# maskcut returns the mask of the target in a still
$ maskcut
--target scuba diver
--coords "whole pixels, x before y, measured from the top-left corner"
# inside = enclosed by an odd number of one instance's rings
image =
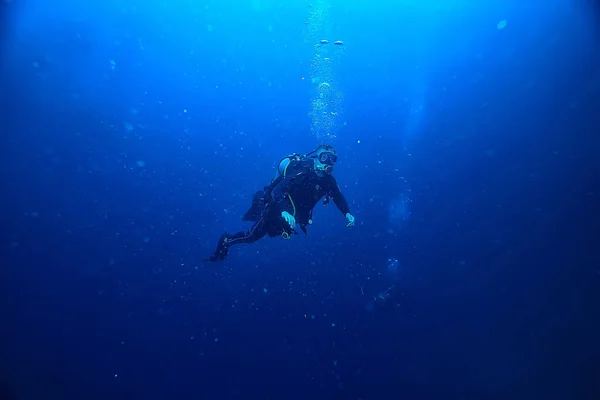
[[[285,239],[289,239],[293,234],[297,234],[296,225],[307,235],[306,226],[312,224],[312,211],[316,204],[324,197],[324,206],[332,199],[337,207],[347,219],[349,227],[355,225],[355,218],[351,213],[347,202],[340,190],[332,173],[337,159],[336,149],[331,146],[323,144],[304,156],[295,154],[283,158],[278,165],[278,174],[266,187],[254,194],[251,208],[243,215],[242,220],[255,222],[248,231],[243,231],[233,234],[224,233],[219,239],[216,250],[208,261],[222,261],[227,257],[229,249],[232,245],[247,243],[253,243],[267,235],[271,237],[281,236]]]

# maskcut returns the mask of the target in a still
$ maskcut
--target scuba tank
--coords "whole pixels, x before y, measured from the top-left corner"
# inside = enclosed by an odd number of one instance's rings
[[[302,155],[295,153],[292,154],[282,158],[279,162],[277,166],[277,176],[286,174],[285,173],[285,171],[287,167],[291,162],[292,161],[299,161],[307,157]]]
[[[273,183],[277,178],[285,176],[286,169],[292,161],[300,161],[308,158],[317,152],[317,150],[314,150],[304,155],[296,153],[283,157],[278,163],[277,168],[276,177],[270,182]],[[331,198],[328,193],[323,200],[323,205],[327,205]],[[325,166],[322,170],[327,173],[331,173],[332,167],[330,166]],[[326,168],[330,168],[329,172]]]

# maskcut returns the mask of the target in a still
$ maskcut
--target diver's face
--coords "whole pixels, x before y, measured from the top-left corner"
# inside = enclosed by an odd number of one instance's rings
[[[318,154],[317,159],[318,159],[320,163],[327,165],[332,166],[337,162],[337,156],[335,153],[328,151],[323,151]]]
[[[322,153],[315,158],[314,163],[314,168],[316,173],[321,176],[328,175],[333,173],[334,162],[333,161],[332,163],[331,158],[320,157]]]

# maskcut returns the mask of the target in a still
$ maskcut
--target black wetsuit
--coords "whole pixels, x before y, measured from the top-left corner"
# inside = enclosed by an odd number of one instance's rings
[[[291,160],[284,173],[275,178],[265,189],[254,194],[252,206],[241,219],[254,222],[253,226],[247,231],[242,231],[232,235],[225,233],[220,238],[215,253],[210,257],[210,261],[224,260],[231,245],[246,243],[252,243],[267,235],[271,237],[282,235],[286,237],[297,233],[283,218],[281,214],[286,211],[295,218],[302,231],[306,234],[306,226],[312,223],[312,211],[316,204],[325,196],[332,199],[340,211],[345,215],[350,212],[348,204],[341,192],[333,175],[329,174],[319,175],[314,171],[314,159]]]

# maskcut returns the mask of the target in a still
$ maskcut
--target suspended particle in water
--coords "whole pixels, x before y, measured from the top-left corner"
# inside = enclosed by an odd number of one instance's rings
[[[408,221],[410,217],[411,213],[411,201],[410,197],[406,194],[402,194],[391,201],[388,207],[388,219],[389,227],[388,232],[393,233],[400,231],[404,227]]]
[[[497,25],[497,29],[500,30],[504,29],[506,27],[507,23],[507,21],[505,20],[501,20]]]
[[[389,275],[395,276],[398,272],[399,262],[397,259],[393,259],[389,258],[387,262],[387,270]]]
[[[324,40],[320,40],[320,43],[323,44],[328,44],[328,40],[322,39]]]

